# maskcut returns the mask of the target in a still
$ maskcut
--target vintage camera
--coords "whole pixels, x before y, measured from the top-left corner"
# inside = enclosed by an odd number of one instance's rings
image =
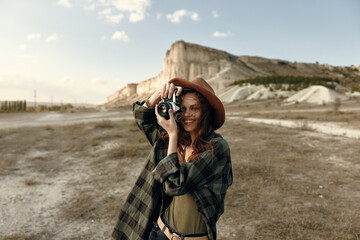
[[[181,104],[180,103],[180,99],[177,95],[176,97],[177,89],[174,89],[174,93],[173,94],[172,99],[166,98],[163,99],[163,102],[159,103],[157,109],[158,112],[160,116],[161,116],[168,120],[170,117],[169,112],[168,112],[171,108],[174,112],[174,117],[176,122],[179,122],[181,118],[181,113],[183,110],[183,108]]]

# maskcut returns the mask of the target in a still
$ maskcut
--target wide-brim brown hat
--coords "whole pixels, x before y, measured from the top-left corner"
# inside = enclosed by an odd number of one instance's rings
[[[214,91],[212,87],[202,78],[196,78],[190,81],[180,78],[174,78],[169,81],[169,83],[173,83],[174,85],[192,89],[198,92],[206,98],[211,106],[214,110],[216,115],[215,116],[213,125],[214,129],[215,130],[219,128],[224,124],[225,118],[225,111],[224,106],[220,99],[216,96]]]

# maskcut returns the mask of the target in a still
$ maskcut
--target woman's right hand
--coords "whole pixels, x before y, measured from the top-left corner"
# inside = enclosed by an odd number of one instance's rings
[[[172,83],[165,83],[160,87],[161,99],[161,100],[165,98],[172,98],[173,94],[175,89],[177,89],[177,91],[176,96],[180,96],[182,89],[182,87],[178,86],[176,86]]]
[[[176,96],[180,96],[182,89],[182,87],[178,86],[176,86],[172,83],[167,83],[169,82],[162,84],[161,87],[156,90],[151,96],[148,100],[148,107],[153,108],[155,107],[155,105],[165,98],[172,98],[173,93],[176,88],[177,90]]]

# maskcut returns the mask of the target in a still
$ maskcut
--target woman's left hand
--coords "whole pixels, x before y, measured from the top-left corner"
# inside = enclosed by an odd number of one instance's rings
[[[164,117],[160,116],[157,110],[157,106],[159,105],[156,105],[155,108],[155,113],[157,118],[158,124],[166,130],[169,135],[169,137],[172,136],[176,136],[177,138],[178,131],[178,127],[174,117],[174,114],[172,109],[169,110],[169,115],[170,117],[167,121]]]

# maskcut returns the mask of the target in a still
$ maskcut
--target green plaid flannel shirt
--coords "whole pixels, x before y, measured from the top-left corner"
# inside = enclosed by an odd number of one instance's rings
[[[183,163],[180,167],[177,152],[167,156],[168,143],[159,139],[160,126],[157,123],[154,109],[149,109],[143,106],[143,102],[137,102],[133,104],[133,111],[137,125],[144,132],[152,147],[146,163],[120,212],[118,221],[112,234],[113,238],[118,239],[144,240],[147,239],[154,225],[161,213],[165,210],[172,200],[172,196],[182,195],[188,193],[192,194],[198,207],[199,212],[203,215],[206,222],[209,240],[216,240],[216,223],[221,215],[224,211],[224,201],[227,189],[232,183],[232,172],[230,150],[226,140],[221,135],[214,132],[210,133],[206,140],[213,144],[213,150],[209,143],[204,151],[189,163]]]

